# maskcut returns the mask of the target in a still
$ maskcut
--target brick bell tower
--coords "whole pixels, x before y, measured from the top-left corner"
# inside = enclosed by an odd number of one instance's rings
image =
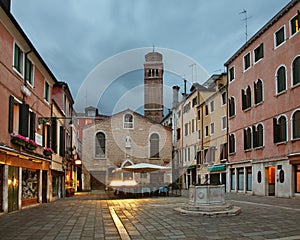
[[[144,72],[144,116],[156,122],[160,123],[163,117],[163,74],[164,68],[163,70],[162,54],[158,53],[159,52],[154,52],[154,48],[153,51],[145,55]]]

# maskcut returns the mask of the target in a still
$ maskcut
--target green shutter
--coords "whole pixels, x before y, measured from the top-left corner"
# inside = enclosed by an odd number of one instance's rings
[[[19,127],[19,133],[23,136],[28,137],[28,133],[29,111],[29,105],[24,103],[22,104],[20,104]]]
[[[30,124],[29,135],[30,139],[34,140],[35,138],[35,128],[36,114],[34,112],[30,112]]]
[[[8,132],[11,133],[13,132],[13,127],[14,111],[14,98],[15,97],[11,96],[9,98],[9,111],[8,115],[9,113],[8,118]]]
[[[57,152],[57,120],[54,116],[54,118],[52,118],[51,127],[51,147],[56,154]]]

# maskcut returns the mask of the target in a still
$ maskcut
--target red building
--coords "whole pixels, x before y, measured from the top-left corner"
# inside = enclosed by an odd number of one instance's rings
[[[288,4],[265,25],[232,56],[225,64],[228,72],[229,122],[228,138],[229,148],[228,179],[230,191],[252,193],[256,195],[273,195],[281,197],[291,197],[300,194],[300,48],[299,19],[300,0],[293,0]]]
[[[8,212],[19,210],[25,206],[30,204],[34,204],[51,201],[54,191],[52,173],[52,156],[58,152],[56,137],[57,129],[46,120],[52,120],[53,112],[52,93],[53,85],[57,83],[56,78],[47,66],[26,35],[14,18],[10,12],[10,1],[0,0],[0,91],[1,99],[0,110],[1,114],[0,121],[0,212]],[[63,178],[58,186],[56,194],[63,196]],[[57,169],[63,171],[62,166]]]

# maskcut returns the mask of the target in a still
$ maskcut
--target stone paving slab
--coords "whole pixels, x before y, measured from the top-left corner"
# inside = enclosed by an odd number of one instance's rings
[[[241,213],[237,216],[223,217],[191,216],[178,213],[173,209],[187,203],[187,199],[183,197],[166,197],[135,199],[110,200],[99,195],[93,195],[68,198],[7,214],[0,215],[0,239],[36,239],[49,240],[72,239],[133,239],[137,240],[146,239],[246,239],[280,239],[285,240],[300,239],[300,199],[290,199],[270,197],[260,197],[241,194],[226,194],[227,201],[241,208]]]

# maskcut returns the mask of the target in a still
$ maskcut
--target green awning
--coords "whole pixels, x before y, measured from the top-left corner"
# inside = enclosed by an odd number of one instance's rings
[[[217,171],[222,171],[226,170],[226,165],[224,164],[219,164],[221,165],[208,166],[208,171],[212,172]]]
[[[196,168],[196,165],[192,165],[188,167],[187,170],[191,170]]]

